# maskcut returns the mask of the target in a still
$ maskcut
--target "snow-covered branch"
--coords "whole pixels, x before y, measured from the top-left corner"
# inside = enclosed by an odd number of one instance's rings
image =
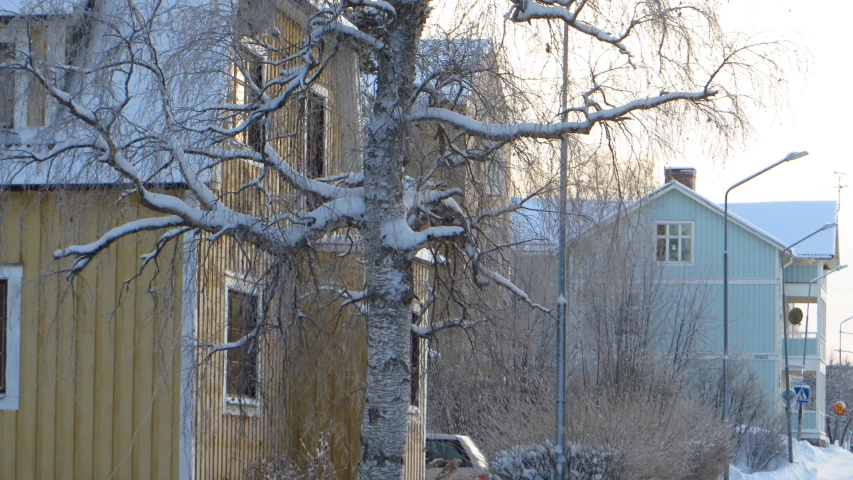
[[[467,329],[475,326],[477,322],[470,322],[460,318],[452,318],[454,319],[449,319],[424,325],[420,325],[412,324],[412,332],[422,338],[426,338],[439,331],[444,330],[449,328],[460,327]]]
[[[200,344],[199,347],[209,349],[206,355],[204,361],[208,361],[215,353],[222,351],[226,351],[244,348],[258,336],[260,332],[260,324],[251,331],[239,339],[231,342],[211,344]]]
[[[462,227],[452,226],[443,226],[429,227],[420,231],[414,231],[403,218],[384,222],[381,227],[381,236],[383,243],[386,247],[402,250],[414,250],[419,248],[428,242],[435,239],[457,237],[463,235],[465,231]]]
[[[440,121],[461,129],[472,135],[495,141],[506,141],[521,138],[543,138],[556,139],[565,134],[585,134],[590,132],[593,126],[600,122],[620,120],[633,111],[652,109],[667,103],[681,100],[697,102],[714,96],[718,90],[704,90],[696,92],[671,92],[655,97],[638,99],[620,106],[589,113],[584,121],[566,122],[558,122],[550,124],[530,122],[503,124],[494,124],[473,119],[448,109],[416,106],[412,110],[409,116],[410,121],[434,120]]]
[[[69,274],[73,275],[83,269],[95,255],[119,239],[140,232],[180,226],[184,226],[184,219],[175,215],[169,216],[140,219],[126,223],[109,231],[96,241],[85,245],[71,246],[54,252],[54,257],[58,259],[73,256],[75,260]]]

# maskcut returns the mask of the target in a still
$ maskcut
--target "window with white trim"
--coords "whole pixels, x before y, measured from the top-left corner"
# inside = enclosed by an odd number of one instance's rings
[[[21,317],[21,289],[23,270],[21,266],[0,266],[0,410],[19,410],[20,380],[20,339]]]
[[[656,260],[660,262],[673,263],[681,263],[685,264],[692,263],[693,259],[693,222],[666,222],[666,223],[656,223]]]
[[[253,332],[261,321],[261,296],[245,288],[240,288],[242,282],[229,282],[226,297],[226,336],[225,341],[229,343],[242,342],[238,347],[226,350],[225,367],[225,399],[226,405],[258,405],[260,397],[259,387],[260,371],[260,364],[259,345],[256,338],[245,338]]]

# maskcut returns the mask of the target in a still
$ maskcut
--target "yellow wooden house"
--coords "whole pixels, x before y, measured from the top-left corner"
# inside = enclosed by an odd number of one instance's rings
[[[329,460],[331,478],[356,478],[359,458],[366,356],[364,320],[356,307],[341,308],[342,298],[319,287],[334,281],[359,291],[364,285],[357,253],[343,258],[340,251],[352,247],[334,239],[318,243],[307,257],[283,266],[233,240],[186,234],[142,270],[143,257],[154,249],[160,232],[119,239],[76,276],[67,276],[72,260],[54,261],[54,251],[94,240],[113,227],[149,215],[144,206],[123,197],[126,186],[90,176],[65,183],[62,168],[13,169],[0,165],[0,478],[29,479],[238,479],[286,458],[297,466],[308,464],[319,448]],[[354,52],[342,49],[314,87],[301,114],[286,111],[269,124],[284,127],[309,117],[317,132],[299,137],[268,135],[283,158],[298,150],[319,163],[295,166],[316,176],[347,170],[361,162],[356,152],[356,64]],[[58,110],[45,93],[20,73],[2,72],[0,82],[11,86],[11,94],[0,99],[0,148],[38,140],[39,128],[50,124]],[[53,60],[67,54],[74,9],[16,24],[13,11],[0,11],[0,64],[21,48]],[[419,338],[413,351],[420,376],[412,393],[404,479],[424,478],[426,344]],[[281,0],[269,3],[277,41],[298,43],[305,33],[302,26],[315,10],[309,2]],[[220,169],[210,184],[223,192],[246,181],[257,167],[250,162],[230,163]],[[213,345],[234,341],[260,320],[274,326],[251,348],[217,352]],[[240,193],[228,199],[236,208],[259,213],[275,207]],[[276,72],[245,65],[231,72],[235,80],[227,93],[241,99],[240,71],[272,78]],[[429,278],[425,266],[414,266],[419,298],[424,298]],[[286,185],[271,183],[267,189],[286,195]],[[307,270],[312,265],[310,277],[283,275]],[[160,188],[183,191],[184,186],[176,182]],[[243,141],[252,144],[251,131]]]

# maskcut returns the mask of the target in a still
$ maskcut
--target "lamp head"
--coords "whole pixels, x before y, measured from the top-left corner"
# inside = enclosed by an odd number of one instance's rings
[[[834,223],[828,223],[822,226],[819,230],[820,231],[824,231],[833,228],[837,226],[837,223],[833,222]]]
[[[798,159],[803,157],[809,154],[806,150],[801,152],[790,152],[784,159],[785,162],[790,161]]]

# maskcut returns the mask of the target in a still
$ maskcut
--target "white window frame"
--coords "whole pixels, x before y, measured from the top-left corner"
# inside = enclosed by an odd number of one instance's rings
[[[258,398],[228,395],[227,388],[229,371],[228,364],[228,353],[227,349],[223,358],[224,369],[222,378],[223,394],[223,414],[227,415],[250,416],[254,417],[259,415],[262,404],[260,386],[258,390]],[[224,313],[225,321],[223,335],[223,342],[228,342],[228,328],[230,305],[228,291],[234,291],[255,296],[258,300],[257,310],[259,323],[263,322],[264,318],[263,304],[263,293],[257,289],[258,282],[239,277],[233,274],[226,273],[224,295]],[[263,364],[261,352],[259,350],[257,360],[257,375],[260,384],[263,376]]]
[[[696,234],[694,221],[669,220],[667,221],[659,221],[655,222],[654,233],[654,249],[655,261],[661,264],[679,266],[693,266],[695,257],[695,242]],[[669,239],[676,238],[680,239],[689,238],[691,245],[690,252],[691,256],[690,260],[669,260],[668,249]],[[669,226],[676,225],[690,225],[690,236],[682,235],[671,235],[669,232]],[[657,244],[659,239],[666,239],[667,253],[664,260],[657,259]],[[657,228],[662,225],[666,225],[666,235],[658,235]],[[679,248],[679,258],[681,255],[681,248]]]
[[[19,265],[0,265],[0,279],[7,280],[7,303],[6,348],[7,354],[6,377],[6,394],[0,394],[0,410],[19,410],[20,398],[20,380],[21,342],[20,338],[21,330],[21,300],[23,273],[23,267]]]

